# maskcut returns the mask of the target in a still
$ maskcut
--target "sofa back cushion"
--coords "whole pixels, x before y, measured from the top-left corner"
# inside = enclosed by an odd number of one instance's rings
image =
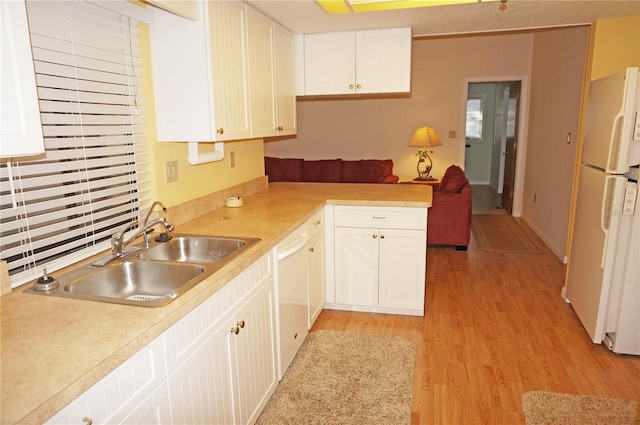
[[[302,181],[307,182],[324,182],[337,183],[341,182],[342,168],[342,159],[334,159],[330,160],[305,160],[302,165]]]
[[[458,166],[452,164],[446,171],[444,175],[441,180],[438,190],[438,192],[459,193],[464,186],[468,184],[468,180],[465,175],[464,171]]]
[[[385,160],[381,160],[369,159],[370,160],[343,161],[342,168],[342,182],[347,183],[382,183],[386,177],[393,175],[393,161],[389,159]]]
[[[295,158],[283,158],[285,159],[270,157],[265,157],[265,173],[269,178],[269,182],[298,182],[302,181],[302,167],[304,160]]]

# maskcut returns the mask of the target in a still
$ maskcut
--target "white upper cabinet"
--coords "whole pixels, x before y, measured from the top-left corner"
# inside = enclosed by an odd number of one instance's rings
[[[150,30],[154,88],[158,137],[159,141],[178,141],[201,142],[249,139],[295,133],[295,73],[288,68],[294,69],[293,38],[288,52],[283,51],[287,45],[280,42],[283,30],[267,17],[239,1],[198,1],[203,19],[194,22],[157,9]],[[285,95],[290,96],[287,103],[279,99]],[[285,133],[281,128],[292,128],[293,132]],[[288,77],[287,85],[281,81]],[[287,67],[283,58],[290,62]]]
[[[334,33],[305,35],[304,40],[304,69],[305,95],[330,94],[348,94],[356,92],[355,83],[355,32],[338,32]]]
[[[410,92],[411,56],[411,27],[400,28],[316,34],[305,35],[302,52],[304,56],[304,76],[297,76],[304,79],[304,95],[311,95],[389,93]]]
[[[24,1],[1,1],[0,6],[0,60],[1,68],[0,73],[2,90],[0,116],[0,157],[13,157],[40,154],[44,152],[44,144],[30,41],[25,5]]]
[[[158,140],[170,142],[181,141],[198,142],[246,139],[251,137],[248,104],[246,60],[246,37],[245,26],[246,4],[239,2],[216,2],[199,2],[203,18],[198,21],[191,21],[160,10],[155,10],[153,22],[150,26],[151,51]]]
[[[276,135],[275,113],[274,68],[273,64],[274,40],[274,23],[269,19],[252,8],[248,8],[247,13],[248,52],[249,76],[249,87],[251,95],[250,109],[252,137],[266,137]]]
[[[286,135],[293,135],[297,133],[296,96],[295,44],[293,35],[288,31],[279,25],[274,23],[275,35],[274,68],[274,83],[276,116],[275,120],[277,135],[281,136]]]

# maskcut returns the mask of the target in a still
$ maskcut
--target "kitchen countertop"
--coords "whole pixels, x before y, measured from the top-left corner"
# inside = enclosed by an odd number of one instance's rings
[[[268,189],[245,198],[242,208],[222,208],[207,212],[197,218],[175,227],[177,233],[207,234],[223,236],[259,237],[261,241],[167,306],[158,308],[149,308],[43,296],[23,293],[24,285],[1,298],[1,337],[0,360],[1,386],[0,423],[42,423],[72,401],[204,301],[273,247],[317,210],[327,204],[345,205],[417,207],[431,207],[431,187],[420,185],[293,183],[271,183]]]

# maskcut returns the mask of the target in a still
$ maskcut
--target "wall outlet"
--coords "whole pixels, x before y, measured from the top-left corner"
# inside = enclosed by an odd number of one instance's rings
[[[178,164],[176,160],[173,161],[169,161],[165,162],[165,179],[166,183],[178,182]]]
[[[230,168],[234,168],[235,166],[235,153],[234,151],[230,151],[229,154],[229,166]]]
[[[447,136],[451,139],[453,139],[457,138],[457,134],[456,130],[449,130],[449,135]]]

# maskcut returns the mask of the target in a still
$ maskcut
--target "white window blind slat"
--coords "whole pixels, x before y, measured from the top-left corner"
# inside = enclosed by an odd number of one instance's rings
[[[50,272],[108,248],[110,237],[115,231],[139,219],[140,211],[150,205],[150,172],[146,169],[151,166],[144,129],[144,97],[140,68],[142,61],[137,23],[104,8],[85,2],[27,0],[27,10],[45,141],[45,156],[39,159],[12,164],[12,181],[6,164],[0,164],[0,258],[7,261],[12,285],[14,287],[40,276],[44,266]]]

